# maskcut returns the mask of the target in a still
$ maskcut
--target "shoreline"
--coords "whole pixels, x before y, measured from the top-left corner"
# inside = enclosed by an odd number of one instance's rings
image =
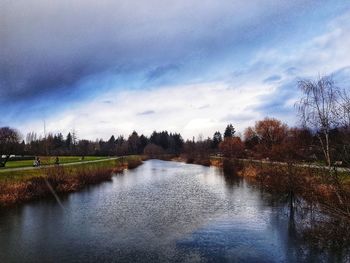
[[[143,163],[141,156],[126,156],[126,157],[110,159],[104,161],[89,163],[85,163],[72,166],[57,166],[43,167],[39,170],[33,169],[31,176],[24,173],[31,171],[31,170],[16,171],[23,174],[23,178],[19,175],[10,175],[16,172],[12,171],[8,177],[0,181],[0,208],[5,208],[44,198],[51,196],[55,197],[57,195],[80,191],[88,185],[92,185],[111,180],[113,175],[121,173],[126,169],[134,169]]]

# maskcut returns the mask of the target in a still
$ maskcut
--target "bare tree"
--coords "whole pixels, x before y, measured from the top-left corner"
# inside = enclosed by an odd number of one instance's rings
[[[339,116],[341,120],[342,130],[343,135],[341,149],[342,147],[341,157],[342,155],[342,161],[346,163],[348,165],[350,165],[350,95],[348,90],[347,89],[343,89],[340,94],[340,105],[341,103],[340,109]]]
[[[9,127],[1,127],[0,130],[0,167],[4,167],[9,158],[11,154],[15,154],[18,149],[20,138],[19,132]],[[3,153],[6,157],[7,158],[3,159],[2,158]]]
[[[339,116],[341,119],[341,123],[344,128],[349,129],[350,129],[350,93],[349,95],[346,89],[343,89],[340,93],[340,107]]]
[[[340,125],[342,117],[340,113],[341,107],[340,98],[340,89],[335,84],[332,77],[324,76],[319,78],[316,80],[301,80],[297,83],[303,94],[303,96],[298,104],[299,108],[299,113],[302,121],[305,126],[310,128],[316,132],[316,135],[320,143],[324,157],[329,168],[331,167],[332,161],[331,152],[330,131]]]

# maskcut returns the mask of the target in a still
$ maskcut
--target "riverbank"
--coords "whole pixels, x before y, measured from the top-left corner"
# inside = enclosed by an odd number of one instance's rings
[[[341,247],[350,247],[350,187],[349,176],[346,171],[340,172],[336,170],[332,170],[301,166],[292,163],[280,165],[275,163],[268,163],[248,162],[244,160],[232,159],[222,159],[222,162],[216,159],[212,164],[222,168],[226,176],[241,177],[252,184],[266,192],[278,195],[289,204],[289,216],[294,217],[295,211],[301,211],[304,215],[301,225],[308,226],[302,230],[305,238],[312,239],[313,243],[323,249],[330,246]]]
[[[221,162],[216,159],[212,164],[223,168],[227,174],[232,174],[246,178],[247,180],[255,182],[265,189],[271,192],[276,192],[297,195],[310,202],[318,203],[332,211],[346,217],[350,220],[350,184],[348,172],[346,171],[329,170],[325,168],[301,166],[293,163],[280,165],[275,163],[264,163],[252,162],[237,159],[233,160],[223,159]]]
[[[2,172],[0,178],[0,207],[6,207],[49,196],[53,196],[56,198],[60,194],[78,191],[88,185],[96,184],[105,181],[111,180],[113,174],[119,173],[126,169],[132,169],[142,164],[141,156],[127,156],[115,159],[90,163],[85,163],[77,165],[65,166],[54,166],[25,170]]]

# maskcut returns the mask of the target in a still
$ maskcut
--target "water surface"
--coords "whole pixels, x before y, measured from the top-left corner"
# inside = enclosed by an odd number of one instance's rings
[[[30,203],[15,209],[1,212],[0,219],[0,262],[157,262],[299,262],[303,261],[318,262],[319,258],[316,252],[302,250],[300,243],[293,233],[287,211],[284,205],[271,201],[273,198],[241,179],[227,179],[218,168],[155,160],[150,160],[134,170],[126,171],[121,175],[114,176],[112,182],[106,182],[69,195],[62,199],[63,208],[53,200],[44,200]]]

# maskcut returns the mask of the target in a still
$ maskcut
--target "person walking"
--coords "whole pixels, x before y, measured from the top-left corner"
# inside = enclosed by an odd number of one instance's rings
[[[59,165],[60,163],[59,162],[59,158],[60,157],[56,156],[55,161],[55,165]]]

